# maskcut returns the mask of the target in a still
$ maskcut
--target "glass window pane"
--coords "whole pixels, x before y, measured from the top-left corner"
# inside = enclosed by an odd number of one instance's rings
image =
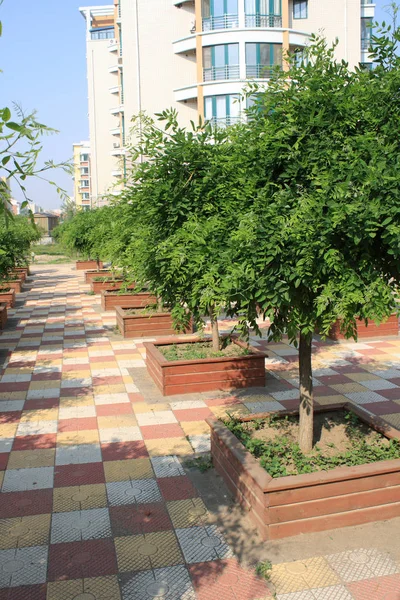
[[[205,18],[209,17],[211,13],[210,2],[210,0],[203,0],[202,9],[202,16]]]
[[[229,106],[230,116],[234,118],[239,117],[240,113],[240,105],[239,98],[238,96],[230,95],[229,98]]]
[[[210,47],[207,47],[203,48],[203,65],[205,69],[211,68],[212,64],[212,48]]]
[[[219,46],[214,46],[214,65],[217,66],[224,66],[225,64],[225,45],[217,45]]]
[[[216,99],[216,115],[215,115],[218,119],[227,117],[226,116],[226,96],[217,96]]]
[[[255,65],[257,62],[257,57],[256,59],[257,54],[256,49],[257,45],[254,43],[246,43],[246,63],[250,65]]]
[[[256,0],[246,0],[245,5],[245,10],[246,14],[250,15],[256,13]]]
[[[260,47],[260,64],[265,65],[270,65],[271,63],[271,59],[270,44],[265,44],[263,43],[259,45]]]
[[[213,115],[212,102],[212,98],[210,97],[206,98],[205,99],[205,117],[208,121],[209,120],[211,119]]]
[[[228,47],[228,64],[233,65],[238,65],[239,63],[239,44],[229,44]]]
[[[225,13],[224,6],[224,0],[214,0],[213,3],[213,17],[225,15],[223,14]]]
[[[229,14],[238,14],[238,0],[226,0],[226,13]]]
[[[275,45],[274,46],[274,57],[273,64],[275,65],[282,66],[282,46],[281,46],[277,44]]]

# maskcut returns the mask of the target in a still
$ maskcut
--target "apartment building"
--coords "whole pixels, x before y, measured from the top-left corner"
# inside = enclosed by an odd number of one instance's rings
[[[92,201],[91,184],[91,169],[90,144],[87,140],[73,145],[73,164],[74,172],[73,176],[74,184],[74,202],[78,210],[87,210],[91,208]]]
[[[360,63],[371,65],[368,49],[375,4],[368,0],[115,0],[113,5],[79,9],[86,19],[90,133],[92,153],[92,194],[95,198],[109,188],[117,192],[125,167],[124,149],[128,140],[131,117],[142,111],[152,115],[169,107],[176,108],[181,126],[188,126],[200,116],[221,125],[228,125],[242,118],[243,108],[238,99],[246,82],[252,80],[267,83],[273,67],[279,65],[285,68],[284,57],[288,51],[300,50],[308,44],[311,33],[321,32],[331,44],[337,37],[336,58],[346,60],[352,68]]]

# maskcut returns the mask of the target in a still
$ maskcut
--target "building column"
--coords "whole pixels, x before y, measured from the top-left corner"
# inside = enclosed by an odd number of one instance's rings
[[[288,71],[289,67],[289,63],[285,59],[289,51],[289,28],[290,24],[289,15],[289,0],[282,0],[282,17],[283,39],[283,45],[282,49],[283,59],[283,69]]]
[[[245,0],[238,0],[238,17],[239,29],[244,29],[245,27]]]
[[[202,0],[195,0],[195,10],[196,32],[196,53],[197,75],[197,90],[198,112],[199,117],[204,118],[204,93],[202,84],[203,82],[203,60],[202,37],[201,35],[202,31]]]

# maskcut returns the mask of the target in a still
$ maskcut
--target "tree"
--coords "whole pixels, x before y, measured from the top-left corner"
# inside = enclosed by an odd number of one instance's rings
[[[357,318],[380,322],[397,310],[397,292],[400,281],[400,166],[398,158],[398,126],[400,114],[400,59],[396,50],[400,34],[397,29],[392,39],[386,30],[374,39],[376,68],[368,72],[360,68],[350,71],[346,63],[334,61],[333,50],[320,38],[314,38],[302,64],[291,63],[289,72],[276,73],[266,92],[253,88],[249,92],[260,96],[248,124],[237,130],[234,139],[237,157],[254,183],[255,196],[244,199],[238,219],[238,225],[231,234],[231,274],[240,289],[248,289],[239,306],[247,311],[245,319],[254,324],[254,302],[258,303],[271,322],[268,338],[279,341],[285,333],[299,348],[300,412],[300,447],[305,453],[312,449],[313,428],[312,335],[317,330],[325,337],[338,319],[345,337],[357,336]]]
[[[19,216],[10,219],[3,213],[0,217],[0,281],[7,281],[15,267],[22,266],[28,263],[31,244],[38,241],[41,237],[39,229],[31,219],[27,217]]]
[[[95,240],[93,232],[98,224],[98,216],[100,208],[92,211],[80,211],[75,214],[74,217],[58,226],[53,232],[55,239],[63,245],[68,251],[76,253],[85,259],[91,259],[96,260],[99,264],[100,257],[98,245],[96,246]]]

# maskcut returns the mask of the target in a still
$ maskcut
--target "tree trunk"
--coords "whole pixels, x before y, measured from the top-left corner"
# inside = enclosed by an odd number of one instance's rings
[[[213,307],[210,307],[209,311],[210,319],[212,334],[212,346],[214,351],[217,352],[220,350],[219,343],[219,336],[218,321],[214,313]]]
[[[313,446],[313,393],[312,370],[312,335],[308,335],[300,334],[299,355],[299,369],[300,391],[299,428],[299,444],[300,448],[303,453],[310,453]]]
[[[96,260],[97,267],[97,271],[101,270],[100,269],[100,261],[98,257]]]
[[[157,312],[162,313],[163,311],[163,301],[161,297],[159,295],[157,298]]]

